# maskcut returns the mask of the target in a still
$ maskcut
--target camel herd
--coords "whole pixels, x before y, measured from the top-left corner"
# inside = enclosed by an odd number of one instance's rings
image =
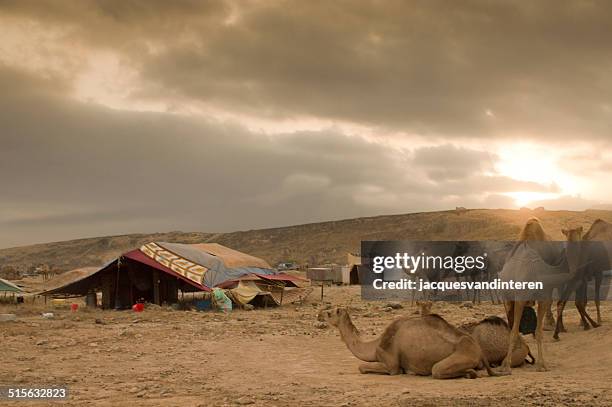
[[[410,372],[419,375],[430,375],[439,379],[463,377],[478,378],[477,370],[485,368],[490,376],[511,375],[511,369],[526,363],[535,364],[538,371],[547,371],[542,340],[545,316],[551,313],[552,295],[548,294],[537,301],[535,337],[538,350],[536,359],[532,356],[529,348],[518,332],[525,308],[535,305],[528,301],[508,300],[504,303],[508,322],[496,316],[490,316],[479,322],[455,327],[439,315],[428,313],[432,303],[422,303],[421,315],[400,317],[389,324],[378,338],[367,342],[363,341],[346,308],[338,308],[320,311],[319,319],[327,322],[339,330],[341,338],[353,355],[364,362],[359,367],[360,372],[395,375]],[[571,294],[575,292],[575,304],[585,329],[601,325],[600,300],[599,294],[603,272],[610,269],[610,262],[604,244],[577,244],[567,245],[566,254],[569,276],[556,288],[561,295],[557,305],[557,319],[553,338],[559,339],[559,332],[565,331],[563,324],[563,310]],[[597,219],[585,234],[581,228],[562,230],[570,243],[612,241],[612,224]],[[529,245],[534,242],[551,240],[538,219],[530,218],[523,228],[516,245]],[[597,321],[593,320],[586,311],[586,283],[595,278],[596,288],[595,300],[597,312]],[[494,371],[489,365],[498,365]]]

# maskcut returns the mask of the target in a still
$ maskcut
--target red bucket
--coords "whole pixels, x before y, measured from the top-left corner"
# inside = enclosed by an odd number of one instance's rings
[[[132,308],[134,312],[142,312],[144,309],[144,304],[142,303],[135,303]]]
[[[74,303],[73,302],[70,306],[70,308],[72,312],[76,312],[78,309],[78,304]]]

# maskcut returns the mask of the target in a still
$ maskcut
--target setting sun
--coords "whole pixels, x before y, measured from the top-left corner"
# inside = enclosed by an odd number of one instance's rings
[[[558,166],[559,153],[551,151],[551,148],[533,144],[521,143],[504,147],[498,153],[500,159],[496,166],[497,171],[501,174],[516,180],[536,183],[549,187],[549,191],[533,190],[527,190],[507,192],[506,195],[514,199],[517,206],[525,206],[533,202],[557,198],[564,195],[575,195],[580,193],[575,180]]]

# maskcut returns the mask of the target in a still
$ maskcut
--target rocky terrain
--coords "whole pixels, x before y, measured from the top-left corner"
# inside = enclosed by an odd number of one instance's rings
[[[604,326],[586,332],[579,327],[577,313],[573,306],[567,308],[565,319],[568,330],[559,342],[553,342],[550,331],[544,336],[549,372],[537,373],[532,365],[514,369],[512,376],[479,378],[441,381],[412,375],[393,376],[363,375],[358,372],[359,361],[345,348],[337,331],[315,320],[320,308],[339,305],[349,306],[356,325],[367,338],[379,334],[390,321],[401,315],[413,315],[418,310],[406,301],[397,310],[382,302],[363,302],[358,287],[331,287],[325,291],[324,303],[319,303],[316,291],[304,304],[222,314],[210,312],[175,311],[169,308],[148,306],[142,314],[129,311],[93,311],[81,308],[76,312],[42,303],[0,306],[0,313],[17,313],[16,321],[0,323],[3,367],[0,371],[0,385],[67,384],[70,392],[69,406],[111,405],[252,406],[366,406],[377,405],[400,406],[553,406],[612,405],[612,352],[611,303],[603,302]],[[461,303],[435,303],[433,310],[455,324],[481,319],[486,315],[503,315],[502,305]],[[38,406],[46,403],[21,401],[2,405]],[[54,312],[54,319],[43,319],[40,312]],[[535,354],[534,339],[529,336],[527,340]]]
[[[561,228],[570,225],[582,225],[587,227],[598,217],[612,222],[612,211],[592,210],[582,212],[533,210],[520,210],[472,210],[459,214],[453,211],[419,213],[361,218],[258,230],[242,231],[227,233],[191,233],[177,232],[101,237],[35,245],[0,250],[0,266],[7,265],[17,266],[47,264],[62,271],[88,266],[99,266],[126,251],[136,248],[148,241],[163,241],[183,243],[214,242],[266,259],[272,264],[292,260],[302,264],[346,263],[346,253],[359,251],[361,240],[399,240],[403,239],[424,240],[513,240],[526,220],[533,215],[541,219],[546,230],[554,239],[563,239]]]

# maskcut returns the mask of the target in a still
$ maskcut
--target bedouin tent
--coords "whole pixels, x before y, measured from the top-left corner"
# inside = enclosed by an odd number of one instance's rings
[[[184,292],[207,291],[228,282],[235,282],[246,276],[253,276],[281,282],[285,285],[294,285],[300,278],[278,272],[262,259],[231,249],[216,243],[184,244],[161,242],[151,242],[143,245],[138,249],[130,251],[112,261],[91,275],[74,274],[79,277],[67,282],[61,286],[47,290],[41,294],[56,296],[85,295],[94,291],[102,291],[102,308],[127,308],[140,299],[159,304],[165,302],[172,303],[178,300],[178,290]]]
[[[24,291],[19,287],[13,283],[7,280],[0,278],[0,292],[9,292],[20,293]]]

